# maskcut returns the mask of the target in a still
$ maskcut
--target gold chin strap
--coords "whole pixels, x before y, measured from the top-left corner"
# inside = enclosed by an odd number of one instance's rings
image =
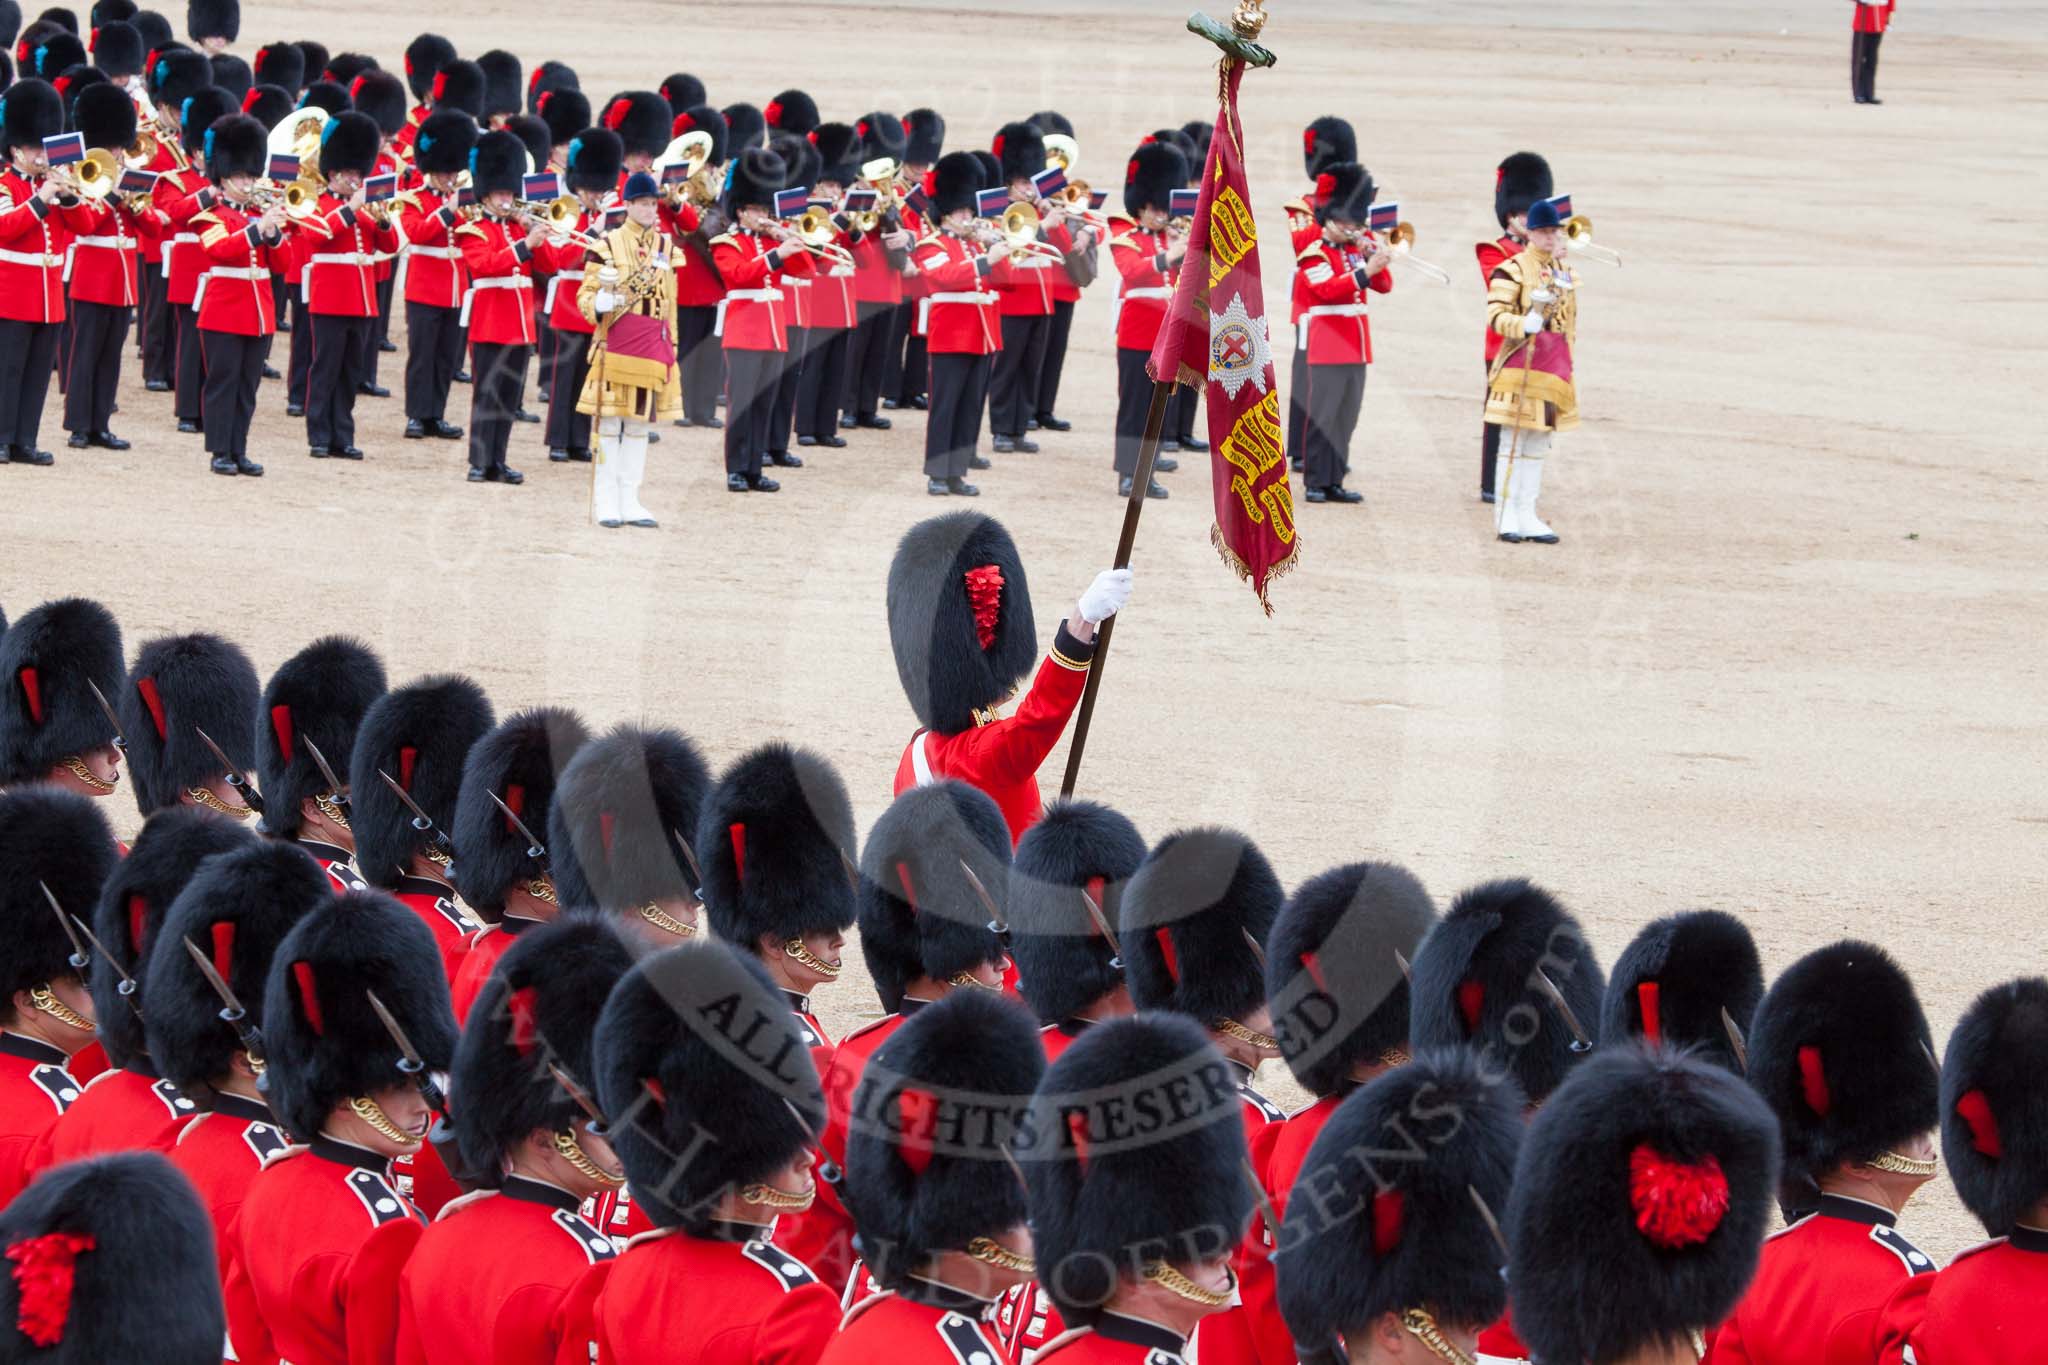
[[[224,802],[210,789],[202,786],[195,786],[187,789],[186,795],[197,805],[238,820],[249,818],[253,813],[252,809],[246,806],[231,806]]]
[[[969,988],[1000,993],[1001,989],[1000,985],[989,985],[970,972],[960,971],[948,979],[948,984],[955,987]]]
[[[76,754],[67,756],[61,760],[63,766],[78,780],[96,792],[103,793],[110,793],[116,790],[116,785],[99,778],[90,768],[81,756]]]
[[[313,798],[317,809],[326,820],[344,830],[352,828],[342,805],[332,794],[317,795]]]
[[[1383,1050],[1378,1059],[1381,1065],[1389,1067],[1399,1067],[1409,1064],[1412,1060],[1412,1055],[1403,1047],[1391,1047]]]
[[[1276,1051],[1280,1048],[1278,1039],[1270,1035],[1253,1030],[1235,1020],[1227,1018],[1217,1018],[1211,1026],[1218,1032],[1237,1041],[1262,1050]]]
[[[1431,1314],[1424,1309],[1417,1308],[1404,1311],[1401,1321],[1402,1328],[1417,1339],[1433,1354],[1453,1365],[1477,1365],[1476,1357],[1462,1350],[1446,1337]]]
[[[1159,1285],[1179,1297],[1204,1306],[1219,1307],[1229,1304],[1231,1293],[1206,1289],[1166,1262],[1158,1261],[1147,1265],[1143,1272],[1143,1279]]]
[[[96,1033],[96,1024],[65,1005],[46,983],[31,988],[30,995],[31,1005],[38,1011],[48,1014],[69,1027],[88,1033]]]
[[[792,1193],[763,1182],[755,1182],[744,1187],[740,1192],[742,1200],[747,1204],[788,1211],[808,1209],[814,1201],[815,1189],[801,1194]]]
[[[444,869],[452,868],[452,857],[434,845],[418,850],[420,856]]]
[[[550,905],[559,905],[559,900],[551,876],[543,875],[530,880],[526,888],[528,894],[537,900]]]
[[[1005,1247],[984,1235],[971,1239],[964,1249],[966,1254],[977,1260],[1001,1269],[1024,1274],[1035,1274],[1036,1260],[1031,1256]]]
[[[398,1127],[375,1101],[365,1096],[352,1098],[349,1102],[349,1107],[354,1114],[374,1130],[389,1140],[410,1147],[419,1146],[421,1139]]]
[[[696,927],[669,914],[656,904],[651,902],[638,908],[638,914],[652,925],[678,937],[690,937],[697,933]]]
[[[818,957],[809,950],[800,937],[790,937],[784,944],[785,955],[797,961],[808,968],[828,978],[836,978],[841,972],[844,966],[829,963]]]
[[[625,1176],[611,1173],[598,1166],[581,1147],[573,1130],[563,1129],[554,1134],[553,1145],[555,1152],[581,1174],[607,1188],[617,1188],[625,1184]]]
[[[1897,1174],[1912,1176],[1934,1176],[1939,1168],[1937,1159],[1912,1158],[1889,1150],[1865,1163],[1871,1168]]]

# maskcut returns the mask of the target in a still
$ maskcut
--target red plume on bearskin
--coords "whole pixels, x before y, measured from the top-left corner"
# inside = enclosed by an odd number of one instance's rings
[[[39,1347],[50,1347],[62,1342],[69,1318],[77,1257],[98,1245],[91,1235],[55,1232],[17,1242],[7,1248],[5,1255],[10,1262],[19,1297],[17,1324],[19,1330]]]
[[[1002,601],[1003,575],[1000,565],[988,564],[967,570],[964,576],[978,644],[986,652],[995,642]]]
[[[1950,1036],[1941,1071],[1942,1153],[1959,1197],[1993,1237],[2009,1235],[2048,1194],[2048,1090],[2041,1082],[2048,1069],[2048,978],[2038,976],[2005,982],[1983,993],[1965,1011]]]
[[[1676,1161],[1647,1143],[1638,1145],[1630,1156],[1630,1196],[1637,1228],[1656,1246],[1674,1250],[1703,1243],[1720,1227],[1730,1205],[1729,1186],[1718,1159],[1710,1153],[1697,1162]]]

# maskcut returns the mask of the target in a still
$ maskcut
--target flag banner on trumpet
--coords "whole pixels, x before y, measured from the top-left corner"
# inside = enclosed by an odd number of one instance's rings
[[[660,185],[667,187],[685,183],[689,181],[693,173],[691,166],[686,161],[678,160],[664,161],[660,167]]]
[[[1399,202],[1370,205],[1367,227],[1375,233],[1391,232],[1399,223]]]
[[[905,205],[921,218],[929,218],[930,201],[922,187],[912,187],[905,197]]]
[[[298,155],[289,153],[272,153],[268,160],[267,178],[280,184],[296,180],[300,173],[301,160]]]
[[[1168,214],[1170,218],[1191,217],[1196,213],[1202,191],[1191,189],[1173,189],[1170,193]]]
[[[458,187],[456,193],[456,204],[458,208],[472,207],[477,203],[474,185],[465,184]]]
[[[1555,209],[1560,223],[1574,217],[1570,194],[1562,194],[1545,201]]]
[[[87,153],[83,133],[73,132],[43,138],[43,146],[48,164],[52,167],[75,164],[83,161]]]
[[[1147,367],[1155,382],[1205,385],[1214,517],[1211,540],[1225,562],[1252,586],[1268,615],[1271,580],[1296,566],[1300,547],[1285,455],[1254,217],[1245,166],[1237,97],[1245,64],[1236,58],[1225,60],[1221,102],[1199,191],[1185,191],[1196,202],[1178,285]]]
[[[1108,190],[1091,190],[1089,196],[1089,206],[1092,211],[1101,211],[1105,206],[1108,199]]]
[[[372,176],[365,180],[364,187],[366,202],[375,203],[393,199],[397,195],[398,176],[394,173]]]
[[[627,215],[624,204],[615,204],[605,209],[604,224],[605,230],[610,231],[623,226],[626,221]]]
[[[843,209],[850,213],[858,213],[874,211],[879,201],[879,193],[871,186],[857,186],[847,191]]]
[[[807,185],[777,191],[774,196],[773,211],[777,219],[793,218],[801,214],[808,205],[810,197],[810,189]]]
[[[1009,188],[1002,186],[976,191],[976,208],[978,216],[986,218],[1000,218],[1007,209],[1011,201]]]
[[[558,172],[549,171],[524,175],[521,179],[521,199],[535,203],[545,203],[561,196],[561,181]]]
[[[1031,180],[1035,191],[1040,198],[1049,198],[1067,187],[1068,181],[1065,169],[1059,165],[1050,166],[1034,175]]]
[[[119,192],[123,194],[148,193],[152,191],[158,178],[157,173],[132,167],[124,169],[117,187]]]

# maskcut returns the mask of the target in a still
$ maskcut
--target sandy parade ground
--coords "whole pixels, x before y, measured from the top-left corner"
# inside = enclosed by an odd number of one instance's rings
[[[1884,48],[1876,109],[1847,98],[1848,6],[1270,2],[1277,68],[1246,77],[1243,108],[1270,312],[1284,316],[1288,255],[1280,204],[1301,191],[1300,126],[1323,112],[1354,120],[1365,160],[1453,286],[1406,277],[1374,305],[1376,358],[1352,462],[1364,507],[1302,507],[1303,565],[1276,585],[1270,621],[1210,549],[1208,474],[1191,458],[1143,517],[1135,595],[1115,638],[1081,789],[1130,813],[1149,839],[1200,821],[1246,828],[1291,886],[1335,862],[1375,856],[1412,866],[1440,901],[1491,875],[1532,875],[1579,912],[1606,960],[1655,914],[1714,905],[1750,918],[1771,971],[1843,934],[1884,943],[1914,972],[1939,1040],[1977,990],[2048,963],[2048,653],[2043,644],[2048,483],[2027,451],[2039,434],[2043,275],[2033,270],[2048,104],[2028,79],[2048,52],[2024,5],[1905,1]],[[12,614],[65,592],[104,598],[134,648],[162,631],[214,628],[240,641],[264,674],[320,632],[355,631],[383,651],[394,681],[453,667],[478,677],[502,714],[543,700],[577,706],[595,726],[634,719],[680,725],[720,765],[769,737],[815,746],[840,765],[864,830],[881,810],[913,719],[889,660],[882,587],[895,538],[946,505],[923,495],[920,413],[785,473],[779,496],[726,494],[715,433],[664,429],[643,492],[662,529],[599,531],[585,516],[589,466],[548,464],[536,426],[514,433],[524,488],[466,485],[460,443],[402,441],[399,400],[359,400],[360,464],[310,460],[279,381],[264,385],[251,451],[266,478],[220,480],[129,361],[116,426],[133,451],[67,451],[54,396],[43,431],[54,469],[0,468],[0,599]],[[239,51],[284,37],[373,52],[391,69],[418,28],[574,65],[593,100],[687,69],[723,104],[802,85],[832,119],[929,103],[947,115],[950,147],[985,145],[998,123],[1052,106],[1078,125],[1082,177],[1112,188],[1140,135],[1214,113],[1212,55],[1165,0],[992,6],[899,4],[412,6],[373,0],[326,9],[247,4]],[[1560,443],[1542,503],[1562,546],[1502,546],[1476,497],[1482,294],[1470,244],[1490,236],[1493,165],[1519,147],[1539,149],[1626,267],[1581,269],[1579,388],[1587,425]],[[1114,374],[1108,280],[1080,304],[1060,410],[1076,427],[976,478],[1024,549],[1043,636],[1111,553],[1122,508],[1109,467]],[[1945,1258],[1978,1234],[1939,1183],[1901,1228]],[[856,970],[818,1002],[834,1033],[875,1007]],[[1301,1097],[1275,1062],[1263,1082],[1289,1108]],[[399,389],[403,356],[383,357],[382,382]]]

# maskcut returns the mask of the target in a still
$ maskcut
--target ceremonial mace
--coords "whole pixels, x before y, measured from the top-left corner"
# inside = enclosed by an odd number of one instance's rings
[[[1128,568],[1139,523],[1153,478],[1166,410],[1178,383],[1178,375],[1155,380],[1112,568]],[[1256,42],[1267,19],[1262,0],[1241,0],[1227,27],[1198,11],[1185,22],[1188,30],[1214,43],[1223,54],[1218,64],[1219,84],[1226,82],[1232,64],[1265,68],[1277,63],[1277,55]],[[1073,796],[1100,688],[1116,619],[1114,614],[1098,625],[1092,662],[1079,706],[1061,789],[1062,799]]]

